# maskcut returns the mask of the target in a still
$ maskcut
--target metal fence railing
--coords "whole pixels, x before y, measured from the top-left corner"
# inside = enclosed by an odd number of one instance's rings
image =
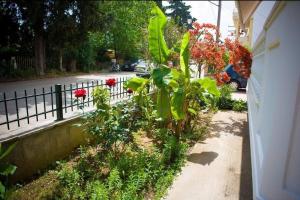
[[[78,89],[86,89],[86,96],[84,104],[91,108],[94,104],[92,93],[93,89],[98,86],[109,88],[102,79],[99,81],[90,81],[67,85],[63,85],[57,84],[46,89],[43,87],[39,93],[35,87],[30,95],[27,89],[22,93],[14,91],[13,95],[8,98],[7,94],[3,92],[3,97],[0,101],[0,127],[5,125],[9,131],[12,123],[15,126],[20,127],[25,124],[35,123],[39,121],[39,120],[53,118],[53,120],[62,120],[65,113],[71,113],[75,110],[79,109],[80,102],[74,102],[75,96],[74,91]],[[126,89],[124,89],[124,84],[130,77],[122,77],[120,78],[116,78],[116,85],[110,88],[110,97],[111,101],[119,100],[130,97],[130,95]]]

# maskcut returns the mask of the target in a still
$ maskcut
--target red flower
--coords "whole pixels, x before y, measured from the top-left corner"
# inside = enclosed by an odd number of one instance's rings
[[[217,83],[218,86],[223,85],[225,83],[230,81],[230,76],[225,72],[220,72],[222,73],[218,73],[214,75],[215,79],[216,79]]]
[[[127,91],[127,93],[131,94],[132,92],[133,94],[133,90],[130,88],[128,88]]]
[[[79,98],[77,97],[83,97],[84,100],[86,96],[86,90],[84,89],[78,89],[74,91],[75,97]]]
[[[110,87],[114,87],[116,84],[116,79],[112,78],[106,80],[106,85]]]

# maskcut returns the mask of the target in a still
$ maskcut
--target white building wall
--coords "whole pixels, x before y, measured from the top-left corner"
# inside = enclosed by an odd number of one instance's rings
[[[254,199],[291,200],[300,199],[300,2],[290,2],[264,3],[263,1],[253,15],[253,33],[253,52],[254,56],[253,58],[252,73],[248,83],[248,96],[249,118],[253,182]],[[268,15],[264,18],[258,13],[263,10],[270,11]],[[260,33],[256,32],[260,29]]]

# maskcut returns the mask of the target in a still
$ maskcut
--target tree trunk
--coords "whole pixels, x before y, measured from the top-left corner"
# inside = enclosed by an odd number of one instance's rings
[[[59,65],[60,71],[65,71],[63,67],[63,51],[61,48],[59,51]]]
[[[45,67],[46,69],[45,60],[45,42],[44,38],[42,34],[36,33],[35,39],[34,44],[35,42],[35,67],[38,75],[44,75],[45,73]]]
[[[74,59],[72,59],[70,63],[71,71],[71,72],[75,72],[76,71],[76,67],[77,61]]]

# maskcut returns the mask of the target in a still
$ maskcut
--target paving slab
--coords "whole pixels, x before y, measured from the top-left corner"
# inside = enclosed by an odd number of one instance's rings
[[[180,175],[176,178],[165,199],[170,200],[238,200],[248,200],[252,199],[252,190],[251,167],[250,149],[249,142],[248,131],[247,112],[240,113],[231,111],[219,111],[213,116],[210,135],[202,142],[196,143],[189,153],[188,160]]]

